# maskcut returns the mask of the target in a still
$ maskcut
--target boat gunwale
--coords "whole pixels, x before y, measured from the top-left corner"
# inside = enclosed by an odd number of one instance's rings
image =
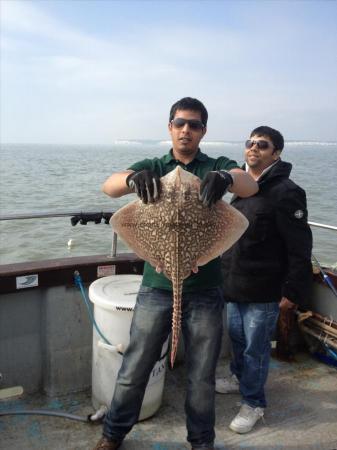
[[[49,287],[63,285],[70,286],[74,284],[74,271],[78,270],[81,274],[84,283],[88,283],[93,281],[99,277],[97,268],[110,266],[114,266],[111,270],[113,274],[143,274],[144,261],[134,253],[119,253],[115,256],[105,255],[96,255],[72,257],[15,263],[0,265],[0,295],[20,291],[16,286],[16,278],[20,276],[25,276],[35,274],[39,276],[39,285],[20,290],[35,289],[38,287]],[[326,268],[324,269],[337,289],[337,273]],[[324,285],[324,281],[320,273],[313,273],[313,277],[314,281]]]
[[[133,253],[119,253],[117,256],[97,255],[62,258],[0,265],[0,294],[15,293],[33,289],[64,285],[69,286],[74,286],[74,274],[75,270],[79,271],[82,279],[85,284],[96,280],[99,276],[99,269],[103,268],[112,274],[143,274],[144,261]],[[38,286],[25,287],[24,289],[17,289],[17,277],[32,275],[38,275]],[[107,266],[115,266],[110,268]]]

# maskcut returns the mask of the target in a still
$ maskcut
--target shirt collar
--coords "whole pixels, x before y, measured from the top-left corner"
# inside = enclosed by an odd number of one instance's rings
[[[194,158],[189,164],[196,160],[203,162],[201,161],[206,161],[208,158],[209,157],[205,154],[201,152],[200,147]],[[173,161],[176,161],[174,157],[173,156],[173,149],[171,148],[168,154],[165,155],[163,159],[165,164],[168,164]]]
[[[273,166],[277,164],[280,160],[280,158],[273,163],[271,165],[264,169],[260,175],[256,180],[257,181],[261,179],[266,173],[270,171]],[[246,162],[245,165],[245,171],[248,172],[249,168],[249,167]]]

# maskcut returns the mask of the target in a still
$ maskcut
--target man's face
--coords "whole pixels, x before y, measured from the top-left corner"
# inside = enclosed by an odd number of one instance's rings
[[[206,127],[199,128],[197,127],[198,123],[201,123],[201,113],[193,110],[177,110],[174,117],[173,121],[168,124],[169,130],[172,140],[173,150],[176,155],[190,156],[196,153],[199,147],[199,143],[206,132]],[[182,125],[183,121],[175,120],[177,119],[183,119],[192,121],[189,125],[188,121]]]
[[[275,151],[275,148],[271,140],[268,136],[260,136],[254,135],[248,140],[256,142],[261,141],[265,141],[268,143],[268,147],[262,149],[258,148],[258,144],[254,143],[251,148],[245,148],[245,160],[248,166],[256,171],[260,171],[261,172],[272,164],[278,159],[279,159],[280,151]]]

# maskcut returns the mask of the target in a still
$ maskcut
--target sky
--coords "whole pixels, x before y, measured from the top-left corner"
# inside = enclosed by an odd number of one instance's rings
[[[287,140],[337,141],[337,1],[278,1],[274,0],[226,1],[183,1],[35,0],[0,0],[1,11],[0,98],[0,140],[5,143],[110,144],[117,140],[150,139],[168,139],[167,123],[171,104],[185,96],[197,97],[210,112],[206,140],[244,140],[252,129],[260,125],[268,125],[280,130]]]

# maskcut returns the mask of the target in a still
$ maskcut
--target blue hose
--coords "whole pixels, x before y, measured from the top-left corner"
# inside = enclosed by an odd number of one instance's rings
[[[74,273],[74,277],[75,285],[80,289],[81,293],[86,305],[89,316],[90,319],[97,332],[107,344],[112,345],[109,341],[103,334],[100,330],[97,324],[93,315],[91,306],[88,298],[87,297],[80,274],[77,270]]]
[[[335,287],[334,286],[332,281],[329,276],[325,273],[317,259],[313,254],[312,256],[320,271],[323,277],[324,281],[330,288],[336,297],[337,297],[337,292]]]
[[[80,421],[88,423],[89,422],[90,424],[90,416],[85,417],[58,411],[46,410],[38,409],[36,410],[8,410],[0,411],[0,416],[17,415],[36,415],[53,416],[60,417],[72,420]]]
[[[315,352],[313,355],[319,360],[324,363],[337,368],[337,363],[336,359],[325,354],[319,353],[320,352]]]
[[[326,350],[329,355],[337,361],[337,353],[333,350],[326,344],[324,345]]]

